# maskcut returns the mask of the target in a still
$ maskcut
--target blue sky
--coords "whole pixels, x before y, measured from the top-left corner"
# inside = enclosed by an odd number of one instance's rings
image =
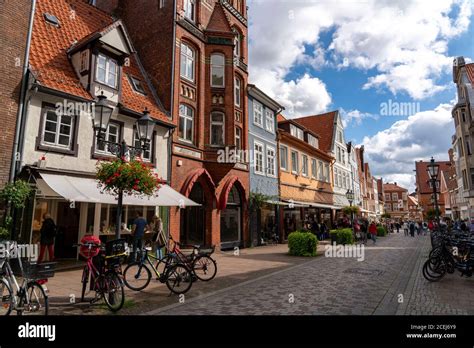
[[[414,180],[412,170],[416,159],[428,159],[432,155],[445,160],[454,128],[450,119],[450,105],[455,97],[455,86],[452,82],[452,58],[461,55],[469,62],[474,56],[474,26],[472,22],[473,2],[469,0],[455,0],[351,1],[347,0],[318,2],[302,0],[290,2],[282,0],[254,0],[249,2],[250,80],[286,107],[285,116],[295,118],[337,109],[342,111],[346,125],[345,138],[366,146],[372,172],[389,180],[397,180],[412,188]],[[417,103],[414,115],[394,116],[381,116],[381,105],[390,101],[401,103]],[[442,139],[434,140],[437,130]]]

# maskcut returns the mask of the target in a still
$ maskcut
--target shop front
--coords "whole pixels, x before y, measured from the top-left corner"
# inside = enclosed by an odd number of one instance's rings
[[[40,231],[44,215],[48,212],[57,225],[57,232],[55,240],[55,256],[59,259],[72,259],[78,257],[77,248],[73,247],[86,234],[96,235],[104,242],[115,239],[117,208],[115,196],[100,192],[96,182],[93,178],[59,174],[39,173],[36,178],[36,194],[34,200],[34,207],[31,214],[31,230],[28,236],[23,236],[23,240],[27,240],[31,243],[39,243],[40,237]],[[150,197],[125,196],[122,215],[121,238],[131,240],[131,231],[133,222],[139,211],[150,224],[154,216],[160,217],[163,223],[164,230],[168,232],[168,211],[171,206],[188,207],[200,207],[198,204],[175,191],[167,185],[162,185],[159,189],[156,196]],[[151,237],[151,232],[147,233],[144,238]]]

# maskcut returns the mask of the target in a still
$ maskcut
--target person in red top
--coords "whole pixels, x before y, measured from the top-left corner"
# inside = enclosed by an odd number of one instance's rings
[[[374,222],[371,222],[370,226],[369,227],[369,233],[371,234],[371,238],[373,242],[374,245],[376,242],[377,228]]]

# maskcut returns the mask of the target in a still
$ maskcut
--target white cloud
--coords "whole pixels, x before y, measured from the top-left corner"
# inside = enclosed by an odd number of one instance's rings
[[[340,113],[342,117],[342,122],[344,127],[347,128],[350,124],[358,126],[361,125],[362,121],[365,119],[369,118],[374,120],[378,120],[380,116],[369,113],[363,112],[362,112],[356,109],[354,110],[347,111],[342,108],[340,108]]]
[[[295,110],[294,116],[309,114],[326,111],[332,101],[324,83],[316,76],[304,76],[308,67],[316,68],[331,65],[340,69],[355,68],[367,71],[367,83],[353,88],[386,88],[394,94],[404,92],[416,99],[426,98],[444,89],[438,82],[438,78],[451,70],[452,58],[448,56],[447,49],[449,40],[465,32],[468,28],[473,6],[470,0],[398,0],[336,1],[271,1],[255,0],[250,2],[250,79],[286,106]],[[332,33],[329,45],[323,48],[320,35]],[[280,94],[285,96],[298,95],[300,102],[279,99]],[[302,86],[310,81],[315,89],[307,90]],[[312,98],[314,105],[307,105],[307,101]],[[297,67],[299,74],[293,74]]]
[[[453,102],[450,104],[441,104],[433,110],[422,111],[410,116],[405,120],[395,122],[390,128],[380,131],[373,136],[364,138],[362,142],[365,148],[366,157],[373,175],[381,177],[385,180],[396,181],[414,191],[414,162],[420,160],[429,160],[433,155],[436,160],[447,160],[448,156],[447,152],[451,145],[451,136],[455,131],[451,113]]]

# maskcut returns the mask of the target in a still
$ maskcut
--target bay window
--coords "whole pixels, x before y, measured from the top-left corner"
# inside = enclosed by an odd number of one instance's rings
[[[235,106],[240,107],[241,105],[241,82],[240,78],[236,77],[235,76],[234,94]]]
[[[195,14],[196,10],[195,5],[195,0],[184,0],[184,7],[183,5],[184,13],[184,17],[193,22],[195,22]]]
[[[102,54],[97,55],[96,81],[109,86],[113,88],[117,88],[118,72],[118,66],[116,61]]]
[[[178,135],[180,139],[189,142],[193,143],[194,121],[194,110],[187,105],[181,104],[179,108],[179,120]]]
[[[212,112],[211,115],[211,145],[224,145],[224,114],[221,112]]]
[[[190,81],[194,82],[195,60],[195,54],[194,50],[185,43],[181,43],[181,47],[180,70],[180,76]]]
[[[214,87],[224,87],[225,79],[225,56],[221,54],[211,54],[211,86]]]

